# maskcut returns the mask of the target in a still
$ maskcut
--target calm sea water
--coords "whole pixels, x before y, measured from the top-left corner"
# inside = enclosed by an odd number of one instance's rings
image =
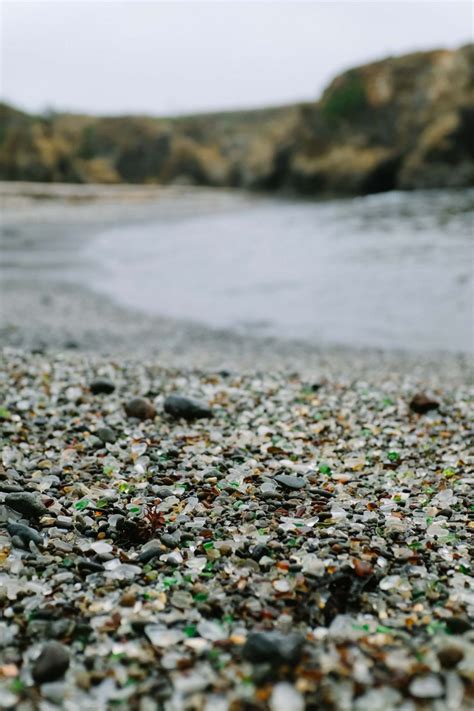
[[[96,265],[89,277],[90,285],[110,295],[115,300],[151,313],[194,320],[213,327],[222,327],[256,334],[301,339],[319,344],[334,344],[426,350],[469,351],[473,341],[473,224],[474,190],[411,193],[395,192],[353,199],[324,202],[283,201],[264,199],[227,201],[224,209],[196,209],[168,214],[147,223],[113,228],[100,233],[88,249]]]

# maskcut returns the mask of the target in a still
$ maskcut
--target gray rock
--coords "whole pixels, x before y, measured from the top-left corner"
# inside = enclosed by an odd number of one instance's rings
[[[299,477],[292,475],[283,474],[279,474],[274,477],[275,481],[284,486],[288,488],[297,490],[305,487],[307,482],[303,477]]]
[[[13,547],[21,549],[25,550],[26,546],[26,545],[20,537],[16,535],[13,535],[11,539],[11,543]]]
[[[9,493],[5,498],[5,504],[12,509],[29,518],[38,518],[48,513],[47,507],[43,504],[38,496],[32,493],[25,492]]]
[[[456,635],[461,635],[471,630],[472,629],[472,625],[469,620],[461,617],[452,617],[446,619],[446,625],[450,633]]]
[[[440,406],[439,402],[430,397],[423,393],[415,394],[409,404],[410,409],[414,412],[418,414],[424,414],[432,410],[438,410]]]
[[[112,444],[116,442],[117,437],[117,433],[112,428],[108,427],[101,427],[95,432],[96,436],[100,439],[102,443],[110,443]]]
[[[209,418],[213,416],[212,410],[205,404],[193,399],[178,395],[172,395],[167,397],[164,403],[164,409],[167,414],[177,419],[184,418],[182,419],[190,420],[204,418]]]
[[[104,379],[96,379],[90,383],[89,387],[90,391],[94,394],[109,394],[113,393],[115,389],[115,385],[110,380]]]
[[[169,487],[163,486],[158,486],[155,488],[153,488],[153,492],[157,495],[158,498],[163,499],[164,499],[175,494],[174,493]]]
[[[170,549],[173,549],[179,546],[181,539],[181,535],[178,531],[172,534],[166,533],[161,536],[160,539],[163,545]]]
[[[262,557],[268,555],[269,551],[268,547],[262,544],[257,544],[251,551],[250,555],[253,560],[258,562]]]
[[[75,621],[67,617],[63,617],[56,620],[52,620],[47,626],[46,632],[48,636],[53,639],[63,639],[69,636],[73,633],[75,625]]]
[[[0,484],[0,491],[7,493],[21,492],[22,490],[21,486],[17,484],[6,482],[8,481],[1,481]]]
[[[39,656],[36,660],[33,667],[32,674],[34,680],[36,684],[41,684],[54,681],[61,678],[66,672],[69,666],[69,654],[67,649],[61,644],[57,642],[50,642],[43,647]]]
[[[136,418],[140,420],[154,419],[156,415],[156,410],[152,403],[146,398],[137,397],[132,399],[125,404],[124,408],[127,416]]]
[[[296,664],[301,657],[305,640],[301,634],[295,632],[286,635],[276,631],[263,631],[261,632],[251,633],[247,639],[242,650],[242,655],[245,660],[258,664],[267,662],[277,664]]]
[[[152,559],[163,552],[162,545],[160,541],[156,539],[153,539],[142,546],[139,554],[137,560],[141,563],[146,563]]]
[[[32,541],[36,544],[42,544],[42,538],[39,532],[25,524],[20,523],[8,522],[6,526],[8,532],[12,538],[18,538],[25,547],[29,546],[30,541]]]
[[[74,523],[71,517],[61,515],[57,517],[56,521],[56,525],[60,528],[68,529],[72,529],[74,527]]]
[[[88,559],[83,559],[79,560],[78,565],[78,570],[87,574],[98,573],[103,571],[104,567],[102,563]]]

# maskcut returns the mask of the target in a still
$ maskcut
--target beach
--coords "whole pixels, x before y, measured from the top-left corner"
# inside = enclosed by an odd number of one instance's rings
[[[6,709],[155,709],[252,710],[459,711],[471,707],[474,683],[472,557],[472,376],[469,352],[319,345],[307,340],[244,332],[147,312],[123,304],[81,282],[89,254],[78,250],[98,232],[126,222],[136,224],[174,213],[177,198],[183,212],[214,211],[216,203],[206,190],[113,187],[105,189],[19,186],[3,189],[1,316],[1,383],[2,463],[0,467],[0,705]],[[218,203],[224,215],[237,200],[243,209],[258,198],[222,192]]]

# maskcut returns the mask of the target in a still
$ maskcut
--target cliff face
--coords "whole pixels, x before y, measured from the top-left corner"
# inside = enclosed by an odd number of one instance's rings
[[[404,189],[470,185],[474,183],[474,46],[470,45],[456,52],[442,51],[419,53],[383,61],[353,69],[336,78],[327,89],[319,102],[303,108],[288,168],[289,182],[308,192],[323,189],[350,192],[369,192],[398,188]]]
[[[0,178],[10,180],[83,182],[186,183],[221,186],[237,186],[262,189],[288,189],[308,194],[331,193],[357,194],[400,188],[406,189],[474,185],[474,44],[455,51],[442,50],[388,59],[347,71],[332,82],[318,102],[280,108],[164,119],[145,117],[98,118],[72,115],[31,116],[0,104]]]

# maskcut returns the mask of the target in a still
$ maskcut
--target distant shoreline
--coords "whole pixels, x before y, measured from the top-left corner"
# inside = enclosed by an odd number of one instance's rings
[[[194,189],[180,188],[151,189],[119,187],[103,189],[109,200],[90,202],[65,200],[64,195],[93,194],[92,186],[37,186],[33,189],[62,197],[54,200],[39,200],[21,197],[21,208],[16,202],[15,186],[1,184],[0,189],[4,210],[2,247],[0,333],[3,345],[29,350],[74,350],[140,357],[152,354],[160,358],[160,362],[188,367],[230,367],[238,369],[279,369],[315,373],[328,372],[370,374],[393,371],[411,372],[448,379],[452,382],[464,382],[472,376],[469,356],[438,352],[424,353],[353,347],[319,347],[300,341],[241,335],[226,330],[210,328],[186,321],[152,316],[115,304],[108,298],[70,281],[58,279],[62,266],[46,264],[40,269],[28,266],[39,230],[52,251],[57,239],[64,245],[65,233],[72,249],[76,240],[87,240],[99,227],[149,217],[156,209],[156,196],[165,201],[170,198],[170,209],[174,208],[177,194],[189,197],[182,201],[182,210],[192,209]],[[13,247],[21,257],[17,266],[9,268],[9,252]],[[214,200],[216,191],[195,189],[201,198],[204,193]],[[257,198],[243,194],[240,198],[243,202]],[[122,199],[140,196],[147,199],[132,201]],[[120,204],[109,198],[120,193]],[[54,278],[50,279],[48,270],[56,270]],[[225,190],[221,198],[225,209]]]

